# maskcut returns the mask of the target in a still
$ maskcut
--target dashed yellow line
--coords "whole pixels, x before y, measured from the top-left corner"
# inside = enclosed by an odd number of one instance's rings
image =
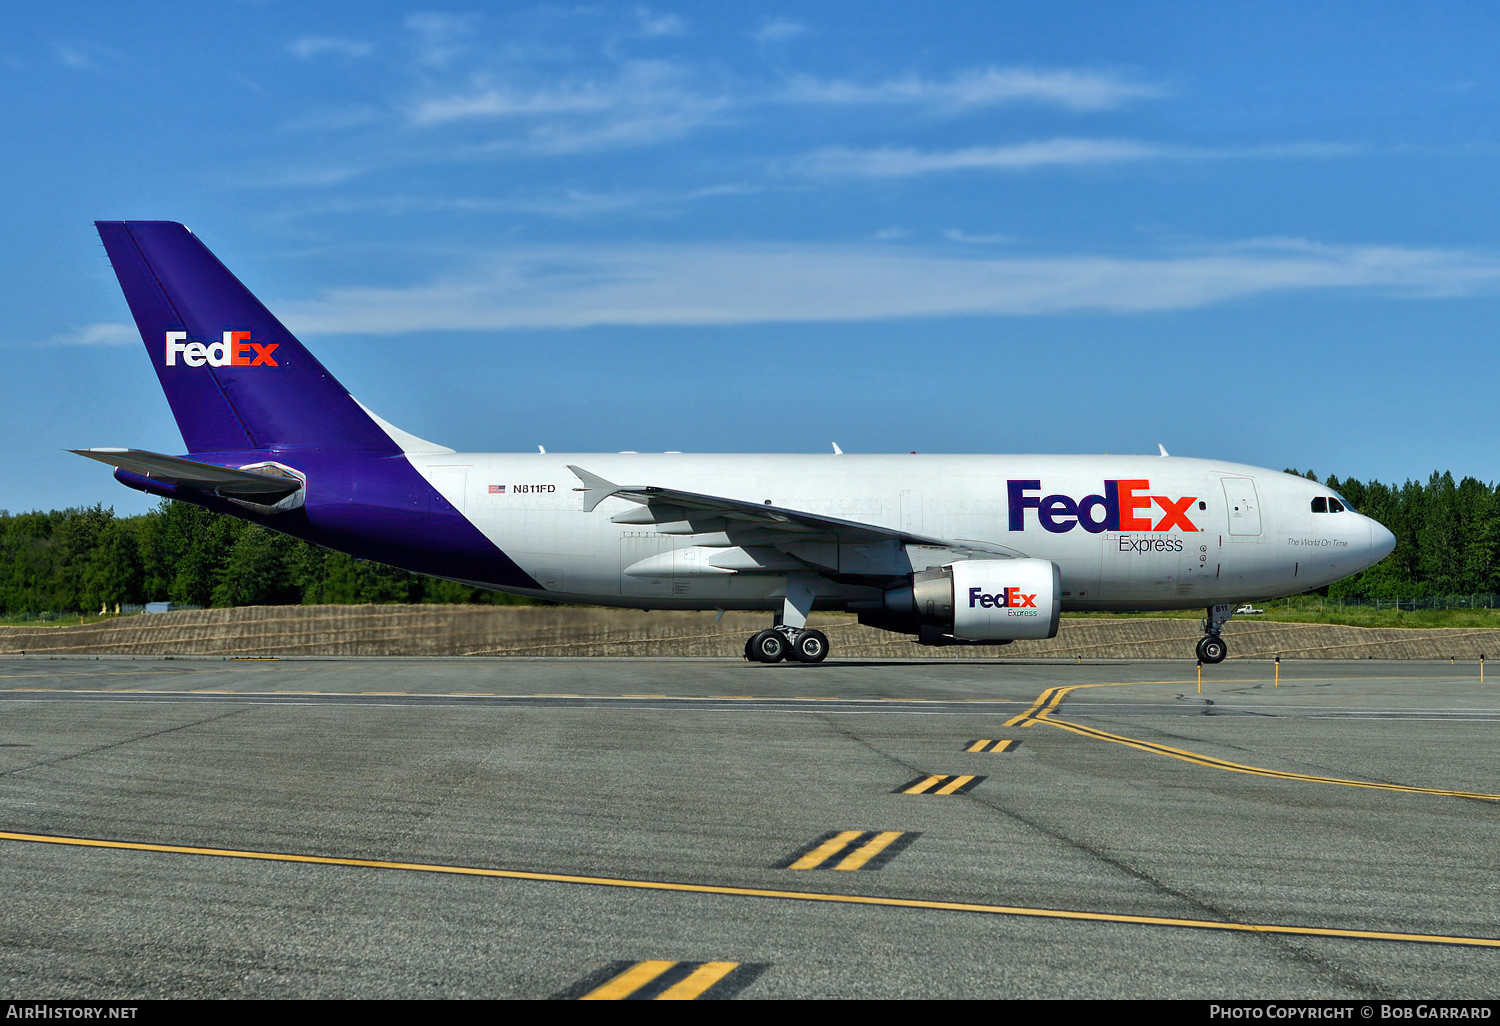
[[[949,795],[968,784],[976,778],[972,775],[961,775],[955,777],[947,784],[932,793],[942,795]]]
[[[673,961],[648,960],[639,962],[601,986],[580,997],[579,1000],[621,1000],[652,981],[677,964]]]
[[[791,864],[789,868],[796,870],[806,870],[818,866],[863,833],[862,831],[843,831],[830,838]]]
[[[929,775],[924,779],[920,780],[909,786],[903,789],[903,793],[924,793],[931,787],[946,779],[947,775]]]
[[[636,879],[533,872],[476,867],[344,858],[258,851],[155,844],[8,832],[0,832],[0,840],[93,848],[207,856],[254,860],[369,868],[682,893],[707,894],[731,897],[754,897],[803,902],[950,911],[1011,917],[1186,928],[1243,933],[1386,941],[1500,949],[1500,938],[1494,938],[1194,919],[905,898],[667,882]]]
[[[843,859],[833,867],[835,871],[852,871],[861,869],[874,857],[883,851],[902,835],[903,831],[886,831],[878,834],[864,845]],[[795,865],[791,868],[806,868]]]
[[[703,963],[689,975],[660,994],[653,1000],[692,1000],[697,998],[738,966],[735,962],[720,961]]]

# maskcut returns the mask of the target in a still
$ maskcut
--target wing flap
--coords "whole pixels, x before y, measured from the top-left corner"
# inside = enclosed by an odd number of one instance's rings
[[[640,506],[610,517],[613,522],[632,525],[656,525],[662,533],[686,535],[722,531],[725,523],[757,528],[757,542],[781,549],[808,541],[824,539],[843,545],[893,544],[932,547],[953,551],[955,558],[1022,558],[1026,554],[1008,547],[981,541],[944,539],[782,507],[652,485],[621,486],[577,466],[568,465],[584,486],[574,490],[583,493],[585,512],[590,512],[606,499],[617,496]]]

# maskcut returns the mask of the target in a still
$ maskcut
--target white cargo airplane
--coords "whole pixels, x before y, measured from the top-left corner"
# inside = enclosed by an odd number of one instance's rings
[[[1280,472],[1206,459],[1090,456],[847,455],[765,455],[462,453],[415,438],[364,409],[184,226],[170,222],[98,222],[99,232],[186,444],[186,457],[123,449],[74,450],[116,467],[119,481],[151,494],[184,500],[363,558],[476,586],[556,601],[657,609],[768,610],[774,624],[746,641],[748,659],[820,662],[830,649],[824,634],[805,625],[812,609],[852,610],[864,624],[911,635],[927,645],[992,644],[1056,636],[1061,611],[1207,608],[1197,658],[1215,664],[1228,654],[1220,632],[1238,605],[1321,587],[1372,565],[1394,549],[1393,534],[1314,482]]]

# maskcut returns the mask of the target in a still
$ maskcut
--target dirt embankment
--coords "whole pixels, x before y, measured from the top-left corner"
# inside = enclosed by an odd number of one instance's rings
[[[594,608],[453,606],[313,606],[253,607],[140,615],[85,625],[46,627],[0,627],[0,653],[56,654],[239,655],[704,656],[741,656],[744,639],[770,622],[766,614],[728,613],[716,624],[712,613],[626,611]],[[828,633],[835,658],[990,657],[1017,658],[1190,658],[1199,634],[1196,621],[1181,619],[1064,619],[1058,638],[992,647],[924,648],[901,636],[860,626],[848,615],[815,614],[811,624]],[[1471,659],[1500,652],[1500,629],[1427,629],[1369,628],[1281,623],[1257,620],[1233,620],[1224,631],[1233,658],[1294,658]]]

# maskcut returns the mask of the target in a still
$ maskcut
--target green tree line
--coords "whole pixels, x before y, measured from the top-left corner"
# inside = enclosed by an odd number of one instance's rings
[[[1396,536],[1395,551],[1379,564],[1326,589],[1331,598],[1396,598],[1500,592],[1500,490],[1469,476],[1456,483],[1451,472],[1433,473],[1426,484],[1409,480],[1400,486],[1330,476],[1325,483],[1334,491],[1344,496],[1356,510],[1382,523]],[[1309,470],[1304,476],[1318,480]]]
[[[149,514],[121,518],[102,506],[17,514],[0,511],[0,615],[93,612],[120,605],[162,601],[208,607],[275,604],[440,603],[524,603],[529,600],[426,577],[332,551],[186,503],[165,501]]]
[[[103,506],[17,514],[0,511],[0,615],[83,612],[153,601],[220,607],[257,604],[523,602],[527,600],[426,577],[338,553],[182,502],[164,501],[149,514],[120,518]],[[1457,483],[1450,472],[1433,473],[1425,485],[1411,480],[1400,486],[1330,476],[1325,483],[1360,511],[1387,526],[1398,539],[1394,553],[1383,562],[1326,590],[1332,598],[1387,598],[1500,592],[1500,489],[1467,476]]]

